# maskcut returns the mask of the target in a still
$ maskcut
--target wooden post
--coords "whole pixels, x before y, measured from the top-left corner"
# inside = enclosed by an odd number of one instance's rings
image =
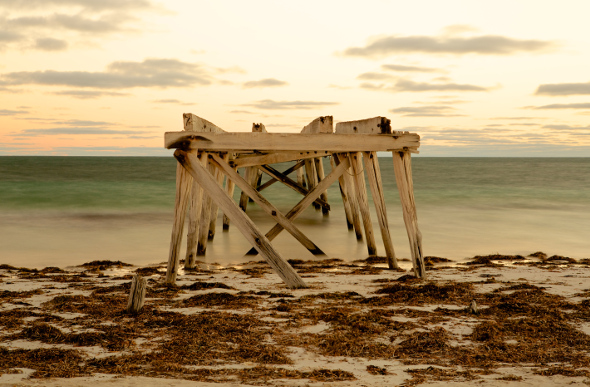
[[[344,182],[345,188],[350,206],[351,213],[353,226],[357,240],[362,240],[363,236],[359,214],[359,210],[358,197],[353,177],[354,173],[351,166],[350,167],[350,162],[346,162],[349,166],[342,176]],[[337,165],[345,161],[348,161],[348,157],[347,154],[336,154],[335,161]]]
[[[132,279],[128,301],[126,311],[130,313],[138,313],[144,305],[146,292],[147,280],[139,275],[140,274],[135,274]]]
[[[305,188],[306,188],[306,184],[305,180],[304,171],[302,168],[298,168],[300,169],[297,169],[297,183],[301,186]]]
[[[339,186],[345,212],[346,221],[348,230],[353,230],[352,215],[348,195],[346,191],[346,187],[344,182],[344,178],[341,176],[339,179]],[[330,158],[332,169],[336,168],[336,155],[332,155]]]
[[[208,240],[211,213],[212,199],[208,193],[205,190],[203,194],[203,199],[199,229],[198,241],[197,250],[197,256],[204,256],[206,252]],[[214,174],[215,170],[213,166],[209,164],[209,160],[207,151],[202,153],[204,167]]]
[[[218,205],[231,219],[234,224],[255,249],[256,248],[263,257],[290,288],[302,288],[307,286],[303,280],[296,272],[279,254],[274,248],[270,242],[260,231],[252,221],[234,202],[218,184],[208,171],[201,164],[196,155],[177,149],[174,154],[177,159],[200,184],[209,195]]]
[[[376,152],[365,152],[363,157],[364,159],[365,170],[367,174],[370,187],[374,203],[383,241],[389,268],[392,269],[399,268],[395,254],[388,224],[382,180],[377,156]]]
[[[190,176],[182,165],[178,164],[176,172],[176,188],[175,209],[169,255],[166,278],[166,283],[174,286],[179,264],[179,252],[182,240],[182,236],[187,208],[189,194],[193,178]]]
[[[319,157],[314,159],[318,182],[319,182],[325,178],[325,174],[324,170],[323,161],[321,157]],[[320,198],[326,202],[328,201],[328,196],[327,191],[324,191],[320,196]],[[328,215],[330,210],[325,207],[322,207],[322,211],[323,215]]]
[[[419,278],[426,278],[426,272],[423,258],[422,243],[422,236],[418,227],[417,216],[413,188],[413,183],[411,167],[411,157],[409,152],[405,151],[393,151],[393,160],[394,170],[402,207],[404,220],[409,240],[412,259],[415,276]]]
[[[187,246],[184,267],[187,269],[191,269],[195,267],[196,263],[197,248],[199,232],[199,228],[201,217],[201,213],[203,205],[203,190],[199,184],[191,176],[192,184],[189,214],[187,240]],[[199,156],[202,161],[203,159],[203,155],[202,152]]]
[[[357,194],[357,198],[364,228],[368,253],[371,256],[377,254],[376,244],[374,236],[370,214],[363,168],[361,162],[362,154],[359,152],[354,152],[349,154],[350,161],[352,166]]]
[[[231,179],[226,179],[226,192],[232,199],[234,194],[235,184]],[[223,230],[225,231],[229,230],[230,222],[230,220],[224,212],[223,219]],[[233,167],[234,172],[238,173],[237,172],[237,167]]]
[[[210,222],[209,227],[208,240],[213,240],[215,235],[216,223],[218,215],[218,206],[213,202],[211,207],[211,211]],[[225,175],[221,171],[217,169],[215,173],[216,178],[219,185],[223,187],[223,182]],[[223,153],[223,160],[228,161],[229,159],[229,153]]]

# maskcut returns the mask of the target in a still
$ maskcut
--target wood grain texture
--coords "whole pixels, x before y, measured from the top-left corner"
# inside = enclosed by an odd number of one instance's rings
[[[345,211],[346,222],[348,230],[353,230],[353,226],[352,215],[348,195],[345,184],[344,179],[341,175],[338,180],[339,180],[339,188],[343,202],[343,206]],[[332,169],[336,168],[336,159],[338,158],[334,154],[330,159]]]
[[[226,132],[214,124],[206,120],[191,113],[184,113],[183,115],[184,131],[200,132],[204,132],[221,133]]]
[[[135,274],[132,279],[128,301],[126,311],[130,313],[137,313],[141,310],[144,305],[147,285],[147,279],[142,277],[138,274]]]
[[[391,125],[391,121],[385,117],[376,117],[367,119],[353,121],[341,122],[336,125],[335,134],[392,134]]]
[[[203,189],[191,176],[192,184],[190,198],[189,217],[188,221],[187,244],[184,267],[190,269],[195,267],[196,261],[199,226],[200,226],[201,212],[203,205]],[[203,158],[203,154],[199,155],[201,161]]]
[[[345,161],[349,166],[346,171],[342,176],[344,183],[350,208],[353,227],[357,240],[362,240],[363,237],[358,200],[358,196],[353,177],[354,173],[348,160],[348,156],[345,152],[344,154],[336,154],[335,162],[338,165]]]
[[[365,233],[365,239],[369,255],[372,256],[377,254],[377,250],[372,225],[365,181],[364,172],[361,159],[363,154],[359,152],[349,153],[349,157],[353,172],[353,177],[357,195],[357,199]]]
[[[210,219],[211,215],[212,199],[208,193],[204,190],[203,197],[201,215],[198,236],[197,252],[197,256],[204,256],[206,252],[208,242]],[[202,153],[203,161],[203,166],[211,173],[215,173],[215,170],[213,166],[209,165],[209,160],[207,151]]]

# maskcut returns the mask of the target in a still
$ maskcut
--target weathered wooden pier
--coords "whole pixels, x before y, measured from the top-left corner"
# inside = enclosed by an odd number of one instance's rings
[[[400,196],[404,220],[410,244],[411,255],[415,276],[425,278],[421,238],[418,226],[413,190],[411,163],[411,153],[415,153],[420,144],[419,134],[391,130],[390,120],[383,117],[337,123],[334,129],[332,116],[319,117],[303,128],[301,133],[268,133],[262,124],[254,124],[251,132],[226,132],[212,123],[192,114],[184,114],[184,131],[165,133],[165,145],[167,149],[176,148],[174,155],[177,160],[175,210],[166,280],[168,284],[175,284],[180,259],[179,255],[185,221],[188,213],[187,247],[184,264],[186,268],[195,268],[196,256],[205,254],[208,240],[214,238],[219,208],[224,212],[223,229],[229,228],[231,222],[244,236],[252,246],[251,254],[259,253],[290,288],[306,287],[306,283],[270,243],[282,230],[286,230],[314,255],[324,255],[323,251],[294,224],[296,217],[312,204],[326,215],[330,209],[326,192],[327,188],[338,180],[348,227],[355,232],[357,238],[365,240],[369,255],[377,255],[377,248],[373,231],[365,179],[366,173],[376,212],[389,268],[398,268],[388,223],[381,174],[376,151],[392,151],[395,176]],[[288,213],[283,214],[260,193],[266,188],[277,181],[304,196]],[[246,214],[247,200],[252,200],[278,223],[265,235]],[[282,172],[274,169],[271,164],[293,161],[293,166]],[[332,169],[327,176],[321,161],[323,157],[330,157]],[[235,185],[242,191],[238,205],[233,199]],[[259,183],[262,172],[267,174],[272,178],[263,185]],[[297,182],[287,176],[297,170]],[[243,176],[238,175],[238,167],[244,170]]]

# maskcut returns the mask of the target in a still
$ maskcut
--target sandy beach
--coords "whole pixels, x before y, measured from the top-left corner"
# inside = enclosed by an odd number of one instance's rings
[[[290,261],[310,287],[290,291],[264,261],[224,267],[201,262],[195,270],[180,272],[176,287],[164,287],[165,264],[137,267],[118,262],[94,261],[77,267],[29,269],[0,264],[0,385],[13,386],[219,386],[267,385],[272,386],[553,386],[590,384],[590,261],[535,253],[528,257],[495,255],[475,257],[468,262],[456,263],[442,258],[428,257],[428,280],[415,280],[406,260],[399,271],[387,270],[383,259],[374,257],[361,261]],[[125,312],[131,279],[136,272],[148,279],[146,304],[136,316]]]

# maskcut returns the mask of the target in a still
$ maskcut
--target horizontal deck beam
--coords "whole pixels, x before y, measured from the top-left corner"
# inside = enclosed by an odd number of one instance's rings
[[[184,131],[182,132],[166,132],[165,137],[165,147],[169,149],[176,148],[185,150],[198,149],[209,151],[250,151],[255,150],[263,152],[268,151],[318,151],[341,152],[376,151],[406,150],[420,146],[420,135],[413,133],[379,134],[333,134],[269,133],[238,133],[234,132],[222,133],[200,133]]]

